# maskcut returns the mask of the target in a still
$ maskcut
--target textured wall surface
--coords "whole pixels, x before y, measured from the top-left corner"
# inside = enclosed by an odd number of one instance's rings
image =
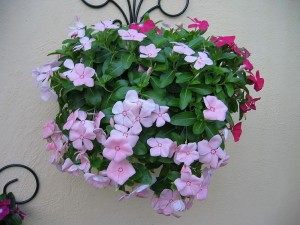
[[[300,81],[299,69],[300,47],[300,0],[191,0],[190,6],[185,15],[174,20],[163,17],[165,21],[172,23],[180,21],[188,23],[186,16],[190,16],[208,20],[210,24],[209,34],[222,35],[236,35],[238,45],[247,47],[252,52],[251,61],[259,69],[266,82],[265,88],[260,94],[263,100],[257,103],[258,111],[247,114],[247,119],[243,124],[244,131],[240,142],[235,144],[231,141],[227,146],[227,151],[231,156],[230,164],[214,174],[208,200],[204,202],[196,202],[193,208],[187,212],[179,219],[157,215],[152,211],[149,201],[134,199],[118,203],[117,199],[121,193],[110,190],[95,190],[84,182],[83,178],[60,173],[55,167],[48,163],[49,154],[44,150],[44,142],[41,137],[41,128],[44,121],[54,117],[58,106],[52,101],[45,103],[40,100],[38,89],[34,87],[31,72],[32,68],[43,64],[51,59],[46,54],[58,48],[68,32],[67,27],[73,23],[73,17],[77,15],[88,25],[100,20],[109,18],[114,19],[119,15],[112,5],[103,10],[93,10],[83,5],[80,0],[54,0],[48,1],[26,0],[1,0],[0,5],[0,69],[1,73],[0,104],[0,166],[15,162],[20,162],[30,166],[38,173],[41,183],[41,188],[37,197],[27,205],[21,207],[27,214],[25,225],[95,225],[99,224],[108,225],[122,224],[133,225],[181,224],[232,225],[298,225],[300,220],[300,161],[300,113],[299,93]],[[15,184],[11,187],[19,198],[29,196],[32,190],[32,179],[29,174],[12,169],[2,174],[0,178],[0,187],[8,180],[19,173],[22,180],[19,185]],[[181,0],[164,0],[169,13],[182,8]],[[156,21],[162,17],[158,12],[154,12],[153,17]]]

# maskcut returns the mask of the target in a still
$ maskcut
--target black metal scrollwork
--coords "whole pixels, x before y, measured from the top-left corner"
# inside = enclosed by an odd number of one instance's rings
[[[131,1],[132,0],[127,0],[128,7],[129,11],[129,19],[126,14],[119,4],[113,0],[107,0],[103,3],[98,5],[95,5],[90,3],[86,0],[81,0],[83,3],[92,8],[101,8],[105,6],[109,3],[111,3],[115,5],[119,10],[122,14],[127,24],[127,25],[131,23],[137,23],[138,21],[140,10],[144,0],[138,0],[140,1],[135,0]],[[161,4],[163,0],[158,0],[156,5],[151,8],[144,13],[140,20],[140,21],[143,19],[144,15],[153,11],[158,8],[164,15],[171,17],[177,17],[183,14],[187,9],[189,4],[189,0],[185,0],[186,2],[184,7],[183,10],[176,14],[171,14],[166,12],[163,8]],[[117,19],[118,20],[114,20],[114,23],[119,23],[121,26],[122,24],[121,20]]]
[[[16,201],[16,204],[23,204],[27,203],[33,199],[37,194],[39,189],[39,180],[36,174],[32,169],[27,166],[20,164],[12,164],[5,166],[0,169],[0,173],[5,170],[9,168],[15,167],[19,167],[23,168],[27,170],[34,176],[36,183],[36,188],[32,196],[26,200],[22,201]],[[7,189],[9,185],[13,183],[18,181],[18,179],[17,178],[8,182],[4,185],[3,192],[5,194],[7,194]]]

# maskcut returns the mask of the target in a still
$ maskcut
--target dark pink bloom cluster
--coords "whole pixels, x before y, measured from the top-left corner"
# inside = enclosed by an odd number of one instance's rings
[[[205,20],[201,21],[196,18],[189,18],[195,23],[188,25],[188,28],[196,28],[202,31],[206,31],[208,29],[209,25],[207,21]]]
[[[142,33],[146,33],[151,30],[154,30],[156,27],[155,23],[151,20],[149,19],[147,20],[142,24],[136,23],[134,23],[129,25],[129,28],[132,29],[136,30]]]
[[[7,200],[0,201],[0,221],[6,217],[10,212],[9,206],[11,202],[9,199],[5,199]]]

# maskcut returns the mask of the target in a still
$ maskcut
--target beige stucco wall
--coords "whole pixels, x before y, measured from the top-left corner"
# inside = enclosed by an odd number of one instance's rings
[[[117,199],[121,195],[111,190],[96,190],[85,183],[82,177],[77,178],[67,174],[60,173],[55,167],[48,163],[49,154],[44,150],[44,142],[41,138],[41,128],[44,121],[54,117],[57,109],[54,102],[43,103],[39,97],[39,90],[34,87],[30,69],[51,59],[45,55],[58,47],[68,32],[67,26],[73,23],[73,16],[78,15],[88,25],[102,19],[113,18],[118,14],[112,5],[103,10],[93,10],[83,5],[80,0],[0,0],[0,132],[0,166],[10,163],[19,162],[30,166],[38,173],[41,183],[41,188],[37,198],[21,208],[28,214],[24,225],[94,225],[98,224],[109,225],[121,224],[134,225],[174,224],[239,225],[296,225],[300,223],[300,149],[300,103],[298,94],[300,85],[299,63],[300,53],[300,0],[190,0],[190,7],[183,17],[174,20],[164,19],[173,23],[180,21],[187,22],[186,16],[196,17],[209,20],[211,33],[218,35],[237,35],[237,43],[250,49],[252,53],[251,60],[265,79],[265,89],[260,93],[263,100],[257,103],[258,111],[249,113],[243,126],[244,130],[241,141],[236,144],[230,142],[226,149],[231,156],[231,162],[227,167],[215,173],[211,187],[208,200],[204,202],[196,202],[193,208],[184,214],[180,220],[155,214],[147,200],[135,199],[118,203]],[[11,186],[18,197],[30,195],[32,178],[26,173],[19,171],[22,182]],[[18,171],[12,170],[1,174],[0,187],[9,179],[16,175]],[[161,19],[160,14],[155,11],[153,19]],[[177,7],[174,3],[168,6],[171,11]],[[166,0],[162,2],[183,2],[178,0]]]

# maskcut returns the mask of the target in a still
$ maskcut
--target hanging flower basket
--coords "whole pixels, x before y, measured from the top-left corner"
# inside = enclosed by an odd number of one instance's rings
[[[186,30],[182,25],[172,27],[166,24],[160,28],[146,16],[142,23],[119,27],[108,20],[89,27],[77,20],[69,35],[70,38],[63,41],[62,48],[48,55],[58,55],[57,59],[32,71],[37,85],[41,86],[41,99],[46,100],[52,97],[58,101],[59,111],[55,119],[49,121],[44,125],[43,136],[47,141],[46,149],[52,153],[50,161],[62,171],[77,176],[83,175],[85,180],[96,188],[115,187],[126,193],[120,199],[127,199],[135,196],[144,198],[152,195],[152,208],[160,214],[178,216],[176,212],[188,210],[192,205],[194,199],[203,200],[207,198],[209,184],[213,173],[228,163],[229,157],[225,150],[225,145],[229,132],[232,132],[234,140],[238,141],[242,132],[241,123],[232,119],[232,114],[239,113],[239,120],[243,119],[247,111],[256,109],[255,102],[261,98],[252,98],[247,87],[254,87],[254,91],[260,91],[265,83],[258,70],[254,75],[253,67],[248,58],[250,54],[247,50],[236,45],[234,36],[203,37],[209,25],[206,21],[200,21],[195,18]]]

